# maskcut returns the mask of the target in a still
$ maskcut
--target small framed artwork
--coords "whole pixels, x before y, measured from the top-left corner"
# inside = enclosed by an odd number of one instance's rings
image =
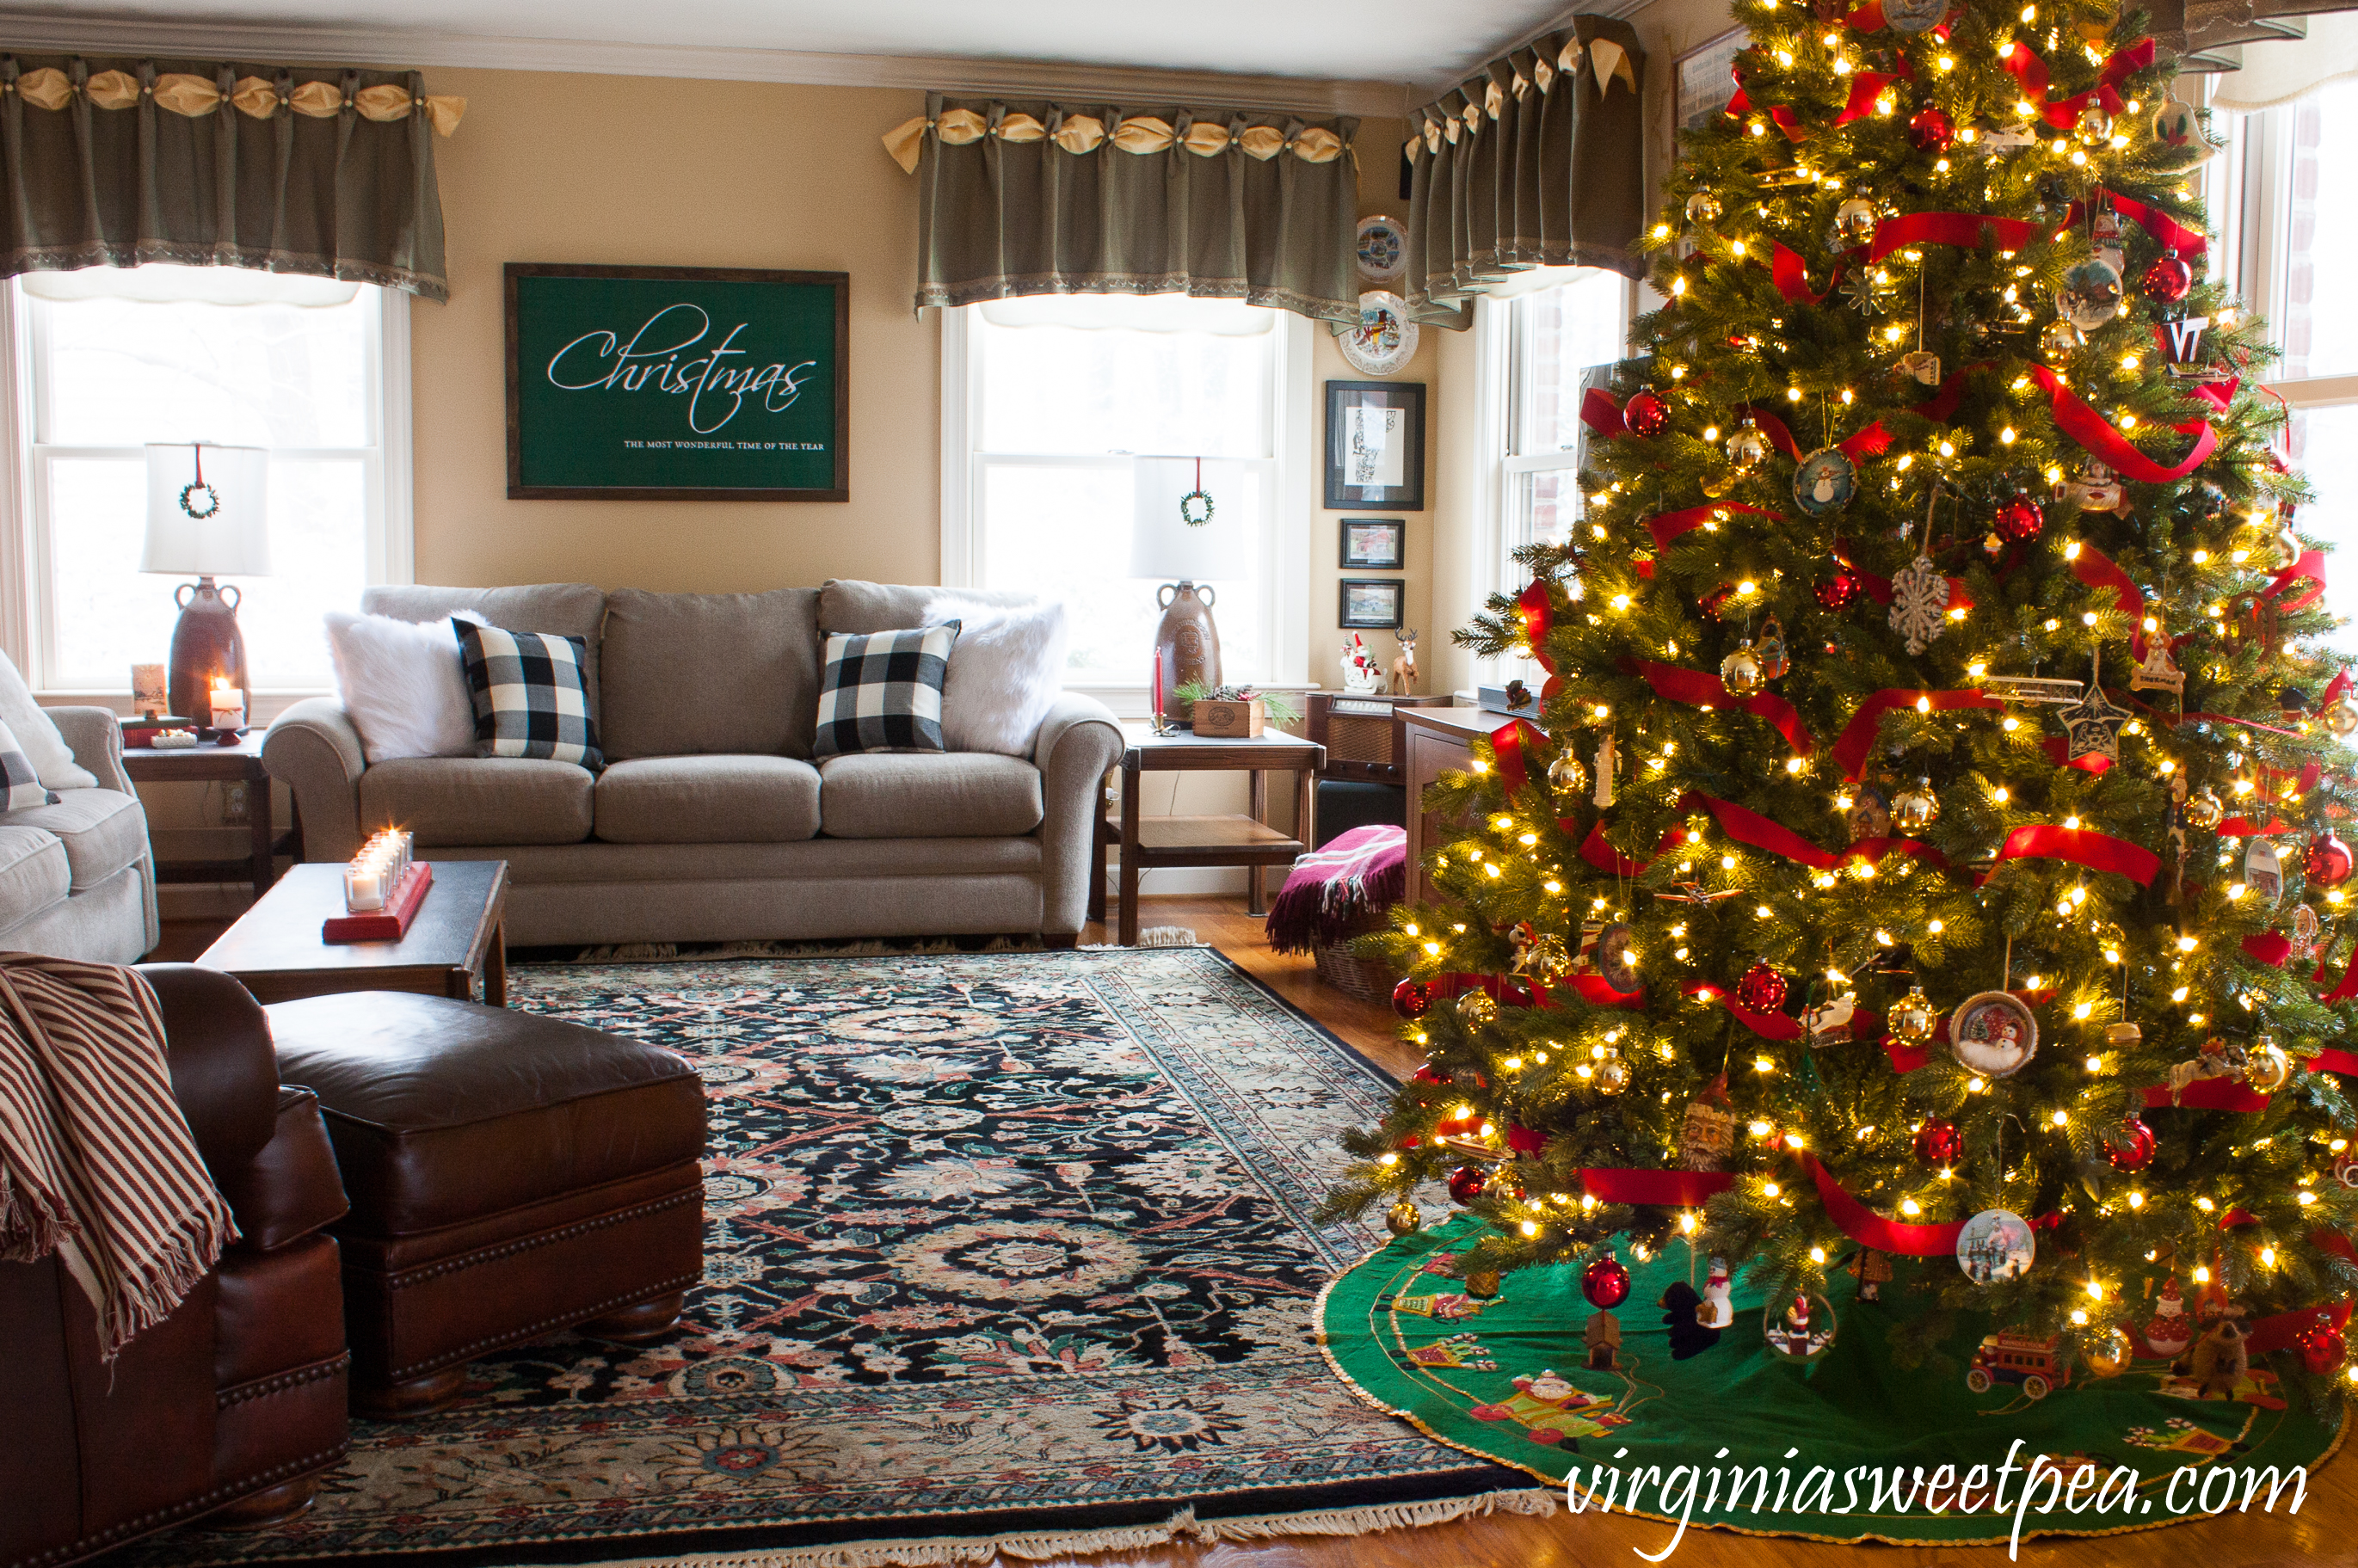
[[[1425,386],[1422,383],[1330,381],[1325,383],[1326,438],[1325,506],[1335,511],[1370,506],[1420,511],[1424,508]]]
[[[1346,579],[1339,583],[1339,622],[1342,628],[1397,629],[1403,624],[1405,582],[1399,579]]]
[[[1405,519],[1346,518],[1341,521],[1340,567],[1347,569],[1401,569],[1404,566]]]
[[[1674,99],[1678,130],[1693,131],[1709,127],[1733,99],[1736,87],[1731,72],[1736,55],[1750,44],[1748,30],[1738,27],[1677,58],[1674,63]]]

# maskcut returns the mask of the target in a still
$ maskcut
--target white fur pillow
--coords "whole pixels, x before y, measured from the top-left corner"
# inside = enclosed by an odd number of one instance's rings
[[[962,627],[947,662],[942,702],[942,743],[949,752],[982,752],[1029,757],[1037,728],[1063,690],[1067,641],[1066,616],[1061,600],[1035,600],[1022,604],[993,604],[947,592],[927,603],[921,619],[929,625],[957,619]]]
[[[49,716],[37,704],[23,676],[5,655],[0,655],[0,721],[12,732],[44,787],[52,790],[95,787],[97,779],[75,762],[72,752]]]
[[[360,735],[369,764],[411,757],[471,757],[476,754],[476,719],[460,650],[448,618],[416,623],[384,616],[332,611],[325,615],[326,630],[343,706]],[[455,617],[481,623],[481,615],[463,610]]]

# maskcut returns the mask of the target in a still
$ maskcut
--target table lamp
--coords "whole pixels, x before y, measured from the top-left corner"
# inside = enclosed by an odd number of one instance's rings
[[[1215,688],[1223,681],[1218,635],[1210,611],[1216,598],[1210,579],[1235,579],[1251,575],[1251,564],[1241,557],[1243,536],[1238,522],[1247,503],[1235,465],[1185,457],[1149,456],[1133,459],[1134,504],[1130,576],[1141,579],[1165,579],[1156,597],[1164,612],[1155,633],[1152,686],[1160,708],[1175,687],[1195,681]],[[1185,719],[1184,705],[1174,705],[1172,718]]]
[[[270,570],[267,538],[267,452],[265,449],[196,443],[146,446],[147,521],[141,572],[197,577],[174,593],[180,609],[168,659],[168,693],[171,711],[205,730],[215,729],[216,689],[221,690],[222,729],[243,730],[253,707],[250,676],[235,611],[243,595],[237,587],[218,588],[215,577],[267,575]]]

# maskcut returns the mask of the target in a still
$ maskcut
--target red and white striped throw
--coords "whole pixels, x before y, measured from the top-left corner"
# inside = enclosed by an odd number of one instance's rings
[[[205,1168],[169,1083],[159,1005],[146,979],[132,968],[21,953],[0,954],[0,1260],[32,1261],[54,1251],[96,1307],[101,1356],[110,1361],[132,1337],[171,1314],[236,1237],[235,1222]]]

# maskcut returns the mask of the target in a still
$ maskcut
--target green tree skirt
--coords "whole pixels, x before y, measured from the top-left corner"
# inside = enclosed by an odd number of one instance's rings
[[[1445,1225],[1395,1240],[1335,1280],[1319,1303],[1320,1339],[1334,1368],[1360,1395],[1444,1443],[1560,1484],[1572,1476],[1582,1506],[1601,1483],[1595,1505],[1671,1520],[1690,1513],[1693,1524],[1827,1540],[1971,1544],[2006,1541],[2016,1528],[2025,1471],[2042,1454],[2063,1474],[2036,1482],[2021,1534],[2110,1534],[2269,1504],[2270,1465],[2287,1480],[2276,1508],[2292,1506],[2294,1467],[2317,1468],[2337,1450],[2342,1435],[2284,1400],[2274,1372],[2256,1363],[2231,1399],[2201,1399],[2162,1361],[2139,1361],[2109,1380],[2080,1371],[2041,1400],[2004,1380],[1975,1395],[1964,1376],[1979,1336],[1966,1332],[1943,1346],[1952,1367],[1901,1370],[1887,1358],[1887,1330],[1914,1311],[1906,1286],[1910,1270],[1954,1265],[1902,1260],[1878,1302],[1858,1301],[1847,1277],[1835,1293],[1836,1340],[1813,1362],[1785,1360],[1767,1346],[1759,1294],[1736,1289],[1733,1324],[1710,1348],[1674,1361],[1660,1298],[1673,1284],[1703,1285],[1703,1265],[1682,1246],[1631,1270],[1632,1291],[1618,1309],[1618,1370],[1590,1370],[1583,1332],[1593,1312],[1568,1266],[1510,1273],[1493,1301],[1468,1299],[1453,1258],[1482,1234],[1478,1218],[1462,1215]],[[1992,1488],[2012,1451],[2001,1512]],[[1959,1482],[1971,1483],[1971,1510],[1958,1507]],[[1913,1497],[1901,1508],[1890,1497],[1893,1485]],[[1768,1472],[1768,1501],[1758,1498],[1760,1467]]]

